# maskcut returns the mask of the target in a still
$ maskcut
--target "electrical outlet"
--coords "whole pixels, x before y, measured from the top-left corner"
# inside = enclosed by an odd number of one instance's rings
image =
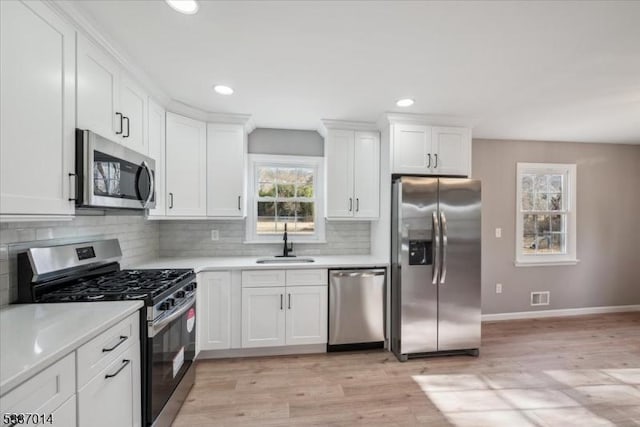
[[[496,294],[501,294],[502,292],[502,284],[500,283],[496,283]]]
[[[219,231],[217,230],[211,230],[211,240],[214,241],[218,241],[219,239]]]
[[[502,229],[500,228],[496,228],[495,231],[495,237],[497,238],[501,238],[502,236]]]

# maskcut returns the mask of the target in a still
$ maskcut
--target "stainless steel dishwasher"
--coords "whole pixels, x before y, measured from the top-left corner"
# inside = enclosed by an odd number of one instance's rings
[[[329,334],[328,347],[329,351],[363,348],[383,347],[385,338],[385,305],[386,269],[364,269],[330,270],[329,297]]]

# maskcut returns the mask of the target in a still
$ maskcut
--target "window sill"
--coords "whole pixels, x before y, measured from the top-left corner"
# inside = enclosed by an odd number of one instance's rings
[[[555,261],[551,260],[537,261],[526,261],[516,260],[513,264],[517,267],[527,267],[550,266],[567,266],[576,265],[581,261],[578,259],[565,259],[563,260],[559,260]]]
[[[243,244],[278,244],[282,246],[283,242],[282,238],[281,239],[271,241],[267,240],[247,240],[243,241]],[[288,243],[299,244],[325,244],[328,242],[325,240],[288,240]]]

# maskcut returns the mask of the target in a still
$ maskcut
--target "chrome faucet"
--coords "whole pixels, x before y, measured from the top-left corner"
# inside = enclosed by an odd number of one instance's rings
[[[285,222],[284,227],[284,232],[283,239],[284,243],[283,248],[283,253],[280,257],[294,257],[296,256],[289,253],[293,252],[293,243],[288,244],[287,224]]]

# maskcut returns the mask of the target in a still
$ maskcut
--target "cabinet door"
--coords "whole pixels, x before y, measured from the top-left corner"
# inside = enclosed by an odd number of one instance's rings
[[[201,306],[205,307],[199,311],[200,315],[198,318],[201,322],[198,324],[200,343],[199,348],[202,350],[208,350],[227,349],[231,348],[231,273],[227,271],[225,272],[215,272],[201,273],[199,277],[199,284],[198,289],[200,293],[199,297]]]
[[[440,175],[452,175],[469,176],[471,165],[471,137],[470,130],[466,128],[446,127],[433,127],[432,132],[433,150],[437,155],[433,167],[434,172]]]
[[[354,186],[355,208],[354,217],[361,218],[374,219],[379,217],[380,170],[380,145],[379,134],[376,132],[355,132],[354,157]]]
[[[393,164],[392,173],[421,174],[429,174],[433,172],[430,169],[433,164],[433,153],[431,151],[431,127],[419,125],[395,124],[393,127]]]
[[[146,112],[147,96],[143,90],[127,77],[122,77],[120,81],[120,108],[123,115],[123,123],[122,144],[129,148],[146,155],[149,151],[146,139],[145,130],[147,124],[146,119]]]
[[[206,216],[206,208],[206,123],[194,120],[171,113],[167,113],[166,124],[166,170],[167,216]]]
[[[70,200],[70,173],[74,172],[75,111],[75,30],[44,4],[39,2],[2,1],[0,5],[0,61],[1,65],[0,118],[0,214],[21,214],[70,215],[74,213],[74,205]]]
[[[147,132],[148,138],[149,154],[155,161],[155,185],[156,195],[155,193],[156,207],[148,211],[150,216],[164,216],[166,212],[165,178],[166,174],[165,167],[165,110],[152,100],[148,99],[148,128]]]
[[[353,166],[354,162],[354,132],[342,130],[329,130],[326,140],[325,147],[326,169],[326,216],[329,218],[348,218],[354,216],[354,204],[355,202],[353,198],[354,176]]]
[[[97,47],[78,34],[77,49],[77,127],[81,129],[88,129],[112,140],[119,140],[123,124],[121,116],[116,114],[118,110],[119,82],[119,68],[116,63]]]
[[[76,396],[75,394],[65,402],[51,413],[52,424],[40,423],[34,425],[47,425],[51,427],[62,427],[75,426],[77,425],[76,408]]]
[[[285,287],[274,287],[270,288],[242,288],[242,348],[281,346],[285,344],[285,321],[286,317],[284,305]]]
[[[321,344],[327,342],[327,286],[287,286],[286,291],[286,345],[313,344]]]
[[[207,216],[218,217],[244,217],[246,156],[247,150],[245,131],[243,125],[217,124],[209,123],[207,127],[207,165],[208,169],[207,184]]]
[[[78,426],[106,427],[119,426],[124,427],[139,426],[141,422],[140,417],[141,394],[140,389],[140,344],[136,343],[123,352],[114,362],[97,375],[78,392]]]

